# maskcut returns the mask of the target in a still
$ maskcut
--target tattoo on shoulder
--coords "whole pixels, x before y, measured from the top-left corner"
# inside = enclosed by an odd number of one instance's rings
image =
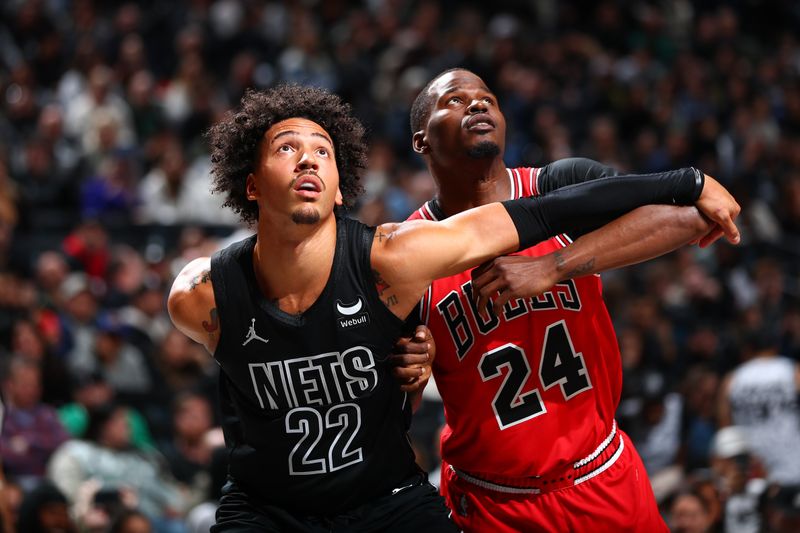
[[[189,290],[193,290],[200,284],[207,283],[210,279],[210,270],[205,270],[198,275],[193,278],[190,282]]]
[[[202,320],[202,325],[205,331],[208,332],[210,337],[213,337],[214,334],[216,334],[219,328],[219,321],[218,312],[216,308],[212,308],[210,311],[210,321]]]

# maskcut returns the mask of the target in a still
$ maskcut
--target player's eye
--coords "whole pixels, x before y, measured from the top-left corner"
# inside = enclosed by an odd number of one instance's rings
[[[293,151],[293,147],[287,144],[282,144],[284,145],[279,146],[277,151],[280,152],[289,153],[289,152]]]
[[[494,100],[490,97],[487,96],[482,99],[485,103],[492,104],[494,103]]]
[[[329,154],[329,152],[327,148],[321,147],[319,149],[318,147],[317,153],[322,156],[327,157]]]
[[[457,104],[462,103],[462,99],[460,97],[456,96],[451,96],[447,101],[448,104],[455,103]]]

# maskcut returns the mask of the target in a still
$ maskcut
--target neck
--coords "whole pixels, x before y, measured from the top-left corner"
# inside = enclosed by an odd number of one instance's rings
[[[332,215],[325,220],[315,225],[301,225],[292,223],[287,227],[279,228],[260,219],[253,259],[255,274],[259,287],[266,298],[275,302],[282,311],[292,314],[302,313],[315,302],[324,288],[331,272],[336,244],[336,218]]]
[[[449,216],[471,208],[494,202],[509,200],[510,188],[506,167],[500,156],[491,159],[481,160],[467,158],[461,161],[455,161],[444,163],[429,160],[429,169],[437,184],[440,207]]]

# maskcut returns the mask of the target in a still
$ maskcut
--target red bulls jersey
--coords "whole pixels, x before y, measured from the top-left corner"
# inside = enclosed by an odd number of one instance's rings
[[[432,330],[437,346],[434,376],[444,402],[446,423],[442,436],[442,458],[456,467],[471,472],[516,477],[536,476],[572,464],[592,454],[610,433],[620,395],[622,375],[619,350],[611,321],[603,301],[600,276],[592,275],[560,283],[538,297],[509,301],[498,317],[489,307],[480,311],[471,298],[472,289],[470,271],[434,281],[425,294],[421,308],[421,319]],[[507,169],[511,185],[511,199],[538,194],[539,169],[534,168]],[[566,246],[572,241],[567,235],[559,235],[517,255],[540,256]],[[428,202],[408,218],[436,220],[443,215],[434,202]]]

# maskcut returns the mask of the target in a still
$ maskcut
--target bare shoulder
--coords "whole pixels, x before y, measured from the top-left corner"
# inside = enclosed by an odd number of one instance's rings
[[[175,299],[177,303],[183,303],[186,299],[192,303],[196,303],[209,293],[213,299],[213,289],[210,277],[210,257],[201,257],[192,261],[185,266],[174,280],[170,293],[170,300]]]
[[[210,274],[210,257],[202,257],[194,260],[186,265],[178,275],[173,283],[168,299],[168,311],[173,322],[178,329],[194,340],[204,345],[212,353],[218,339],[219,326],[213,289]]]

